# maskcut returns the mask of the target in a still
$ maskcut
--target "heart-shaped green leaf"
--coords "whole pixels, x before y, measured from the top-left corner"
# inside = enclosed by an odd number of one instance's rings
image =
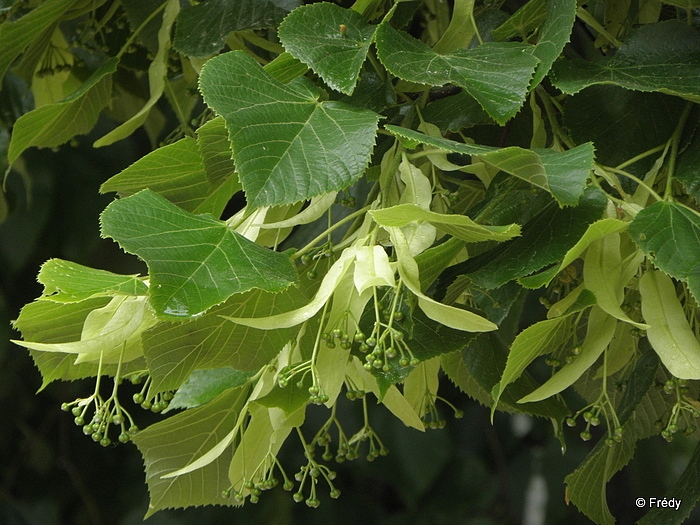
[[[109,204],[101,216],[102,236],[114,238],[127,252],[140,256],[150,268],[150,300],[158,315],[169,319],[184,319],[199,315],[211,307],[222,302],[230,296],[256,288],[278,293],[297,281],[296,272],[288,257],[255,244],[228,228],[226,224],[208,215],[194,215],[183,210],[149,189]]]
[[[377,26],[368,24],[359,13],[328,3],[319,3],[304,6],[293,11],[279,27],[278,35],[285,48],[289,53],[309,66],[332,88],[349,95],[354,91],[361,67],[369,50]]]
[[[394,75],[408,81],[437,86],[452,83],[463,88],[478,101],[491,117],[502,125],[517,113],[524,102],[530,81],[539,61],[532,53],[533,47],[517,43],[487,43],[473,49],[461,49],[449,54],[439,54],[420,41],[383,23],[379,27],[376,34],[377,55],[386,68]]]
[[[208,105],[226,119],[235,162],[249,204],[253,207],[293,203],[322,194],[343,189],[355,182],[365,170],[374,144],[378,115],[371,111],[355,108],[339,102],[320,100],[321,92],[299,79],[285,85],[273,78],[250,57],[242,52],[232,52],[210,59],[203,68],[200,79],[200,88]]]

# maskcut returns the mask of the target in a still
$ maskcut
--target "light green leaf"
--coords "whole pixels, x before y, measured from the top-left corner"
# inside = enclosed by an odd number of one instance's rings
[[[520,235],[520,226],[516,224],[505,226],[484,226],[476,223],[468,217],[463,215],[452,215],[436,213],[411,204],[401,204],[393,207],[369,211],[373,218],[380,225],[390,227],[402,227],[414,221],[426,221],[456,238],[469,242],[496,241],[505,241]]]
[[[536,358],[542,355],[553,352],[569,338],[571,325],[570,315],[542,321],[540,321],[520,332],[513,342],[507,360],[506,365],[499,382],[493,387],[492,395],[495,402],[492,408],[492,415],[495,410],[499,400],[507,386],[520,377],[530,363]]]
[[[555,60],[559,57],[569,40],[576,17],[577,0],[546,0],[546,20],[539,30],[537,42],[533,53],[540,61],[530,85],[534,87],[542,81],[549,71]]]
[[[324,277],[319,288],[314,297],[307,305],[285,313],[264,317],[242,317],[222,316],[223,318],[235,323],[264,330],[273,330],[292,327],[302,323],[312,318],[326,303],[347,273],[355,258],[357,250],[353,247],[346,248],[337,261],[333,264]]]
[[[395,385],[391,385],[381,399],[382,404],[396,417],[408,427],[414,428],[420,431],[426,430],[423,422],[411,405],[401,393]]]
[[[529,287],[536,288],[549,284],[553,278],[578,258],[588,247],[591,243],[608,235],[624,231],[629,227],[629,223],[613,218],[604,218],[589,225],[586,231],[580,239],[566,254],[560,265],[540,273],[532,277],[525,277],[520,279],[522,285]]]
[[[54,24],[78,0],[48,0],[38,4],[36,8],[17,20],[3,23],[0,27],[0,78],[4,77],[12,62],[21,54],[23,50],[46,30]]]
[[[586,252],[583,271],[585,287],[594,294],[598,305],[609,314],[618,319],[642,329],[649,328],[645,324],[634,321],[622,310],[621,305],[624,299],[624,292],[627,282],[623,277],[623,271],[620,244],[620,234],[613,233],[591,243]]]
[[[85,319],[80,338],[72,341],[53,343],[14,340],[15,344],[37,351],[63,353],[76,355],[75,364],[101,362],[109,364],[131,361],[142,356],[142,350],[140,338],[142,333],[153,326],[157,321],[147,302],[145,297],[128,297],[123,296],[113,298],[107,305],[90,311]]]
[[[547,313],[547,318],[550,319],[571,313],[580,311],[588,307],[596,304],[596,299],[592,292],[586,289],[582,283],[573,290],[566,296],[551,307]]]
[[[358,248],[356,258],[353,277],[355,286],[358,293],[361,294],[367,289],[381,286],[395,287],[395,281],[394,277],[395,271],[390,265],[388,256],[383,247],[379,245],[373,246],[363,246]]]
[[[605,350],[612,339],[617,325],[617,320],[598,307],[592,307],[589,317],[586,337],[581,347],[580,353],[571,363],[567,364],[559,370],[541,386],[523,398],[519,399],[518,403],[527,403],[542,400],[555,395],[572,385],[577,380],[591,367]]]
[[[439,385],[439,376],[441,359],[437,356],[428,360],[422,361],[406,378],[403,383],[403,396],[417,415],[421,418],[428,414],[430,409],[432,400],[436,398]]]
[[[311,199],[308,206],[302,211],[298,213],[291,218],[276,222],[259,224],[260,229],[272,229],[289,228],[304,224],[308,224],[320,218],[336,201],[337,193],[334,192],[315,197]]]
[[[474,12],[475,0],[455,0],[450,23],[438,42],[432,47],[435,52],[443,54],[469,47],[475,35],[476,23],[474,19]]]
[[[286,291],[274,294],[255,290],[234,296],[221,305],[215,307],[200,317],[184,323],[160,323],[143,336],[144,353],[147,360],[155,391],[176,390],[195,370],[228,367],[242,371],[256,371],[273,359],[294,336],[297,331],[287,329],[257,330],[227,321],[220,316],[240,316],[269,315],[287,311],[302,304],[305,296],[296,288],[290,288]]]
[[[230,52],[212,59],[205,64],[200,77],[200,88],[208,105],[226,119],[233,148],[233,155],[249,205],[253,207],[293,203],[326,193],[343,189],[355,182],[365,170],[373,147],[378,115],[368,110],[357,109],[339,102],[319,100],[321,92],[300,80],[285,85],[273,78],[250,57],[242,52]]]
[[[299,0],[240,0],[233,2],[229,0],[210,0],[202,3],[193,5],[183,10],[177,17],[173,46],[183,54],[193,57],[207,57],[215,54],[223,48],[228,34],[235,31],[273,27],[280,23],[285,16],[299,5]]]
[[[149,287],[135,275],[121,275],[102,270],[87,267],[72,262],[59,259],[50,259],[42,265],[37,278],[44,287],[41,298],[57,302],[75,302],[84,300],[97,295],[146,295]]]
[[[665,366],[674,376],[683,379],[700,379],[700,343],[690,327],[684,313],[683,307],[677,297],[675,287],[672,281],[664,272],[657,270],[647,271],[640,279],[639,288],[642,299],[642,315],[648,324],[647,335],[649,341]]]
[[[628,89],[642,91],[655,91],[681,97],[691,101],[700,102],[700,83],[696,82],[700,74],[700,31],[679,20],[668,20],[659,23],[644,25],[635,31],[612,57],[593,62],[578,60],[571,61],[561,60],[554,65],[551,75],[553,84],[565,93],[574,94],[587,87],[596,84],[614,84]]]
[[[397,254],[399,273],[404,284],[418,299],[418,305],[427,317],[441,324],[454,329],[470,332],[483,332],[497,329],[497,325],[482,317],[469,311],[443,304],[430,298],[423,294],[420,288],[419,270],[414,258],[410,254],[406,239],[402,231],[398,228],[387,228]]]
[[[382,23],[377,30],[376,37],[377,55],[385,67],[393,74],[407,81],[436,86],[452,83],[462,87],[477,100],[490,116],[500,124],[504,124],[518,112],[525,99],[530,81],[539,60],[532,55],[532,46],[515,43],[500,43],[490,42],[473,49],[461,49],[448,54],[439,54],[422,42],[394,29],[387,23]]]
[[[194,370],[187,379],[178,389],[165,412],[180,408],[191,409],[206,404],[226,390],[243,386],[256,373],[237,370],[229,367],[210,369]]]
[[[86,317],[95,309],[104,307],[110,299],[102,296],[75,303],[56,303],[49,301],[36,301],[28,304],[23,307],[18,318],[13,322],[13,326],[20,331],[25,340],[51,344],[63,343],[79,340]],[[41,391],[51,382],[57,379],[72,380],[96,376],[98,368],[97,364],[89,363],[75,364],[75,355],[71,354],[37,351],[30,350],[31,355],[42,376]],[[114,373],[117,369],[112,364],[103,369],[104,373]]]
[[[593,166],[594,156],[593,144],[587,143],[561,153],[550,150],[528,150],[517,147],[499,148],[460,143],[439,137],[430,136],[402,127],[387,125],[386,130],[397,136],[414,142],[408,147],[415,147],[414,143],[422,143],[451,152],[475,156],[484,162],[550,192],[562,206],[576,205],[585,188],[585,183]]]
[[[89,132],[97,121],[100,111],[110,102],[112,91],[112,75],[117,70],[118,58],[111,58],[89,77],[81,87],[61,102],[41,106],[21,116],[14,125],[7,159],[12,164],[28,147],[56,147],[66,142],[75,136]]]
[[[256,288],[273,292],[282,291],[297,281],[296,271],[286,255],[274,252],[253,243],[229,229],[225,223],[207,215],[191,215],[150,190],[144,190],[132,196],[111,203],[101,215],[102,236],[114,238],[126,251],[140,256],[149,266],[151,303],[159,316],[173,320],[187,318],[201,314],[209,308],[226,300],[229,296]]]
[[[137,129],[145,123],[152,108],[160,98],[164,91],[167,80],[169,51],[170,47],[170,35],[173,23],[180,9],[180,0],[166,0],[162,24],[158,34],[158,51],[150,64],[148,72],[150,97],[143,107],[133,116],[128,120],[96,141],[92,146],[96,148],[106,146],[129,136]]]
[[[658,202],[640,211],[632,222],[629,231],[635,242],[656,266],[668,274],[687,283],[696,300],[700,300],[700,216],[695,212],[679,203],[667,202]]]
[[[278,36],[286,51],[310,67],[332,88],[351,96],[356,86],[360,70],[373,40],[376,27],[367,23],[358,12],[329,3],[324,2],[302,6],[289,14],[279,27]]]
[[[161,509],[210,504],[231,505],[232,501],[223,497],[222,492],[230,486],[227,474],[227,467],[232,457],[232,447],[225,447],[217,458],[199,470],[171,478],[162,477],[191,463],[218,444],[222,443],[237,423],[249,389],[244,387],[225,391],[213,401],[201,407],[182,412],[150,426],[132,437],[143,457],[146,471],[146,481],[149,487],[150,501],[146,518]]]

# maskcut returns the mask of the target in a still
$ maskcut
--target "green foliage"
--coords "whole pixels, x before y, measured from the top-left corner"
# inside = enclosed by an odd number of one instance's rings
[[[279,482],[310,507],[340,495],[328,462],[380,457],[389,452],[370,422],[370,394],[404,426],[423,431],[444,426],[440,373],[489,409],[550,419],[556,436],[565,446],[569,427],[583,423],[582,440],[602,436],[585,461],[566,478],[568,500],[597,524],[615,523],[606,498],[606,483],[633,458],[638,440],[658,434],[670,442],[679,433],[694,435],[700,362],[699,50],[697,1],[625,7],[608,1],[603,9],[569,0],[534,0],[511,3],[357,1],[354,5],[257,0],[200,2],[187,7],[178,0],[105,2],[52,1],[0,3],[0,68],[6,90],[25,81],[35,96],[33,110],[8,97],[0,117],[0,149],[8,166],[32,178],[22,161],[28,148],[56,148],[94,130],[102,115],[117,121],[93,146],[107,146],[145,128],[154,149],[106,181],[100,191],[119,196],[101,213],[101,234],[146,263],[145,275],[123,275],[58,259],[48,260],[38,272],[43,294],[24,308],[14,323],[44,382],[94,378],[94,393],[64,404],[84,433],[100,444],[134,441],[143,456],[151,501],[147,516],[165,508],[253,503]],[[140,432],[121,397],[125,380],[140,386],[132,401],[166,417]],[[698,452],[669,495],[697,501]],[[350,435],[338,402],[341,393],[362,409],[361,427]],[[280,458],[283,445],[299,438],[301,466],[291,478]],[[651,511],[645,521],[676,522],[691,511],[684,506],[682,517]],[[11,218],[10,199],[0,193],[0,221]],[[111,395],[103,397],[105,375],[114,378]],[[538,295],[542,311],[526,306]]]

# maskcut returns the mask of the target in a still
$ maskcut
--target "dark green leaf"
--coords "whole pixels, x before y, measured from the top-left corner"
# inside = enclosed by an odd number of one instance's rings
[[[611,85],[596,85],[588,88],[574,96],[567,98],[565,103],[564,122],[575,142],[580,143],[590,141],[594,143],[598,162],[608,166],[616,166],[639,154],[666,142],[673,132],[685,104],[683,100],[659,93],[647,93],[632,91]],[[657,159],[652,155],[624,168],[642,179]],[[626,185],[625,190],[634,191]]]
[[[182,408],[188,409],[203,405],[209,402],[226,390],[243,386],[255,372],[246,372],[227,367],[210,369],[194,370],[187,379],[178,389],[167,410]]]
[[[206,102],[227,120],[236,166],[250,206],[257,206],[293,203],[321,194],[343,189],[355,182],[365,170],[373,147],[378,115],[371,111],[354,108],[339,102],[319,100],[320,94],[316,88],[297,80],[286,85],[275,80],[249,56],[241,52],[232,52],[210,59],[202,70],[200,86]]]
[[[594,152],[592,144],[586,143],[564,152],[555,152],[551,150],[529,150],[513,146],[505,148],[499,148],[461,143],[438,137],[429,136],[409,129],[388,125],[387,130],[405,140],[410,147],[415,142],[426,144],[455,153],[477,156],[485,162],[499,169],[516,176],[550,192],[562,206],[570,206],[576,204],[585,187],[585,182],[593,166]]]
[[[555,86],[566,93],[573,94],[588,86],[596,84],[614,84],[629,89],[643,91],[656,91],[681,97],[691,101],[700,102],[700,84],[697,80],[700,76],[700,31],[679,20],[669,20],[653,24],[647,24],[636,30],[612,57],[593,62],[587,62],[582,60],[560,61],[555,64],[552,71],[552,80]]]
[[[296,329],[259,330],[236,324],[225,319],[220,316],[259,316],[272,315],[288,311],[304,304],[304,299],[295,287],[276,295],[255,290],[242,295],[233,297],[200,317],[184,323],[161,323],[143,335],[144,353],[149,364],[156,392],[177,389],[194,370],[227,367],[246,372],[258,370],[278,354],[286,343],[295,336]]]
[[[488,114],[499,123],[503,124],[516,114],[524,102],[528,87],[539,60],[532,55],[532,46],[515,43],[487,43],[473,49],[463,49],[444,55],[438,54],[422,42],[392,28],[389,24],[384,23],[379,26],[376,36],[377,53],[384,66],[393,74],[407,81],[436,86],[452,83],[462,87],[477,100]]]
[[[679,158],[675,176],[682,183],[685,190],[690,195],[700,204],[700,134],[696,134],[695,139],[688,148]]]
[[[423,117],[425,121],[437,125],[443,133],[447,131],[457,131],[463,128],[468,128],[477,125],[494,123],[488,115],[481,107],[474,97],[465,92],[461,92],[456,95],[436,100],[428,104],[423,111]]]
[[[682,204],[662,201],[658,202],[640,211],[630,225],[629,232],[632,237],[646,255],[653,260],[656,266],[671,276],[686,282],[696,299],[700,299],[700,215]]]
[[[639,521],[637,525],[679,525],[687,519],[700,497],[700,442],[696,448],[685,469],[663,499],[667,501],[673,498],[676,502],[680,502],[680,507],[663,507],[655,506]]]
[[[548,73],[553,63],[560,55],[569,39],[576,18],[577,0],[546,0],[546,21],[539,30],[537,43],[533,53],[540,61],[531,83],[533,87],[540,83]]]
[[[234,31],[272,27],[280,23],[285,16],[299,5],[299,0],[208,0],[183,10],[177,17],[173,46],[179,51],[187,56],[198,57],[207,57],[215,54],[223,48],[228,34]]]
[[[612,446],[607,446],[602,438],[583,463],[572,473],[564,479],[567,486],[567,497],[582,512],[596,523],[603,525],[615,525],[615,520],[608,508],[605,486],[615,473],[624,467],[631,459],[634,454],[636,439],[634,428],[631,422],[623,427],[622,441]]]
[[[495,288],[511,280],[528,275],[562,259],[570,248],[574,246],[585,232],[589,224],[601,218],[607,202],[605,194],[599,190],[591,188],[584,192],[577,207],[560,209],[552,206],[541,213],[524,227],[521,237],[500,245],[498,249],[486,253],[459,265],[460,273],[467,273],[474,283],[481,287],[488,289]]]
[[[367,23],[361,15],[355,11],[342,8],[334,4],[324,2],[304,6],[292,12],[279,27],[278,35],[287,52],[309,66],[332,88],[347,94],[352,94],[357,83],[359,73],[373,39],[376,27]]]
[[[159,316],[172,319],[184,319],[201,314],[209,308],[226,300],[229,296],[256,288],[273,292],[282,291],[297,281],[296,271],[287,256],[261,247],[229,229],[225,223],[207,215],[193,215],[181,209],[156,193],[147,189],[109,205],[101,215],[102,235],[116,240],[126,251],[140,256],[149,266],[151,303]]]

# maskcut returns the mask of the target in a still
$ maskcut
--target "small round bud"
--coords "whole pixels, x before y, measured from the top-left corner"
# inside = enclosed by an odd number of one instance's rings
[[[283,485],[283,489],[286,491],[291,491],[294,487],[294,483],[290,480],[286,480]]]
[[[302,493],[298,492],[293,495],[293,500],[298,503],[304,500],[304,496]]]
[[[575,427],[576,425],[576,419],[572,417],[568,417],[567,416],[566,421],[567,426],[571,427]]]
[[[588,431],[582,431],[580,434],[581,439],[584,441],[589,441],[592,437],[591,433]]]

